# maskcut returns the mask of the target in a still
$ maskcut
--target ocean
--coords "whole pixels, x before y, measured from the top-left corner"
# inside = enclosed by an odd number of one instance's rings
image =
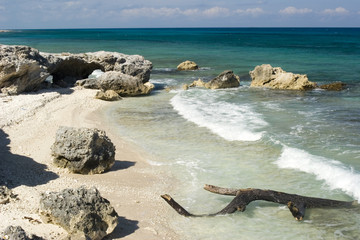
[[[68,52],[77,53],[103,50],[142,55],[154,64],[150,80],[157,87],[150,96],[123,99],[108,110],[106,117],[111,118],[117,128],[113,130],[149,153],[148,162],[169,172],[175,184],[167,193],[193,214],[213,213],[221,209],[231,201],[232,197],[213,194],[203,190],[204,183],[231,188],[254,188],[269,189],[308,196],[348,201],[360,200],[360,28],[201,28],[180,29],[84,29],[62,30],[17,30],[0,34],[0,43],[28,45],[45,52]],[[294,219],[286,206],[260,201],[250,203],[246,211],[223,216],[196,218],[185,218],[174,212],[168,223],[185,239],[360,239],[360,208],[346,209],[307,209],[304,221],[299,222]],[[304,92],[250,88],[249,71],[262,64],[270,64],[274,67],[280,67],[289,72],[307,74],[310,81],[322,84],[341,81],[347,84],[345,90],[337,92],[316,89]],[[182,86],[200,78],[207,82],[225,70],[232,70],[240,76],[241,86],[237,88],[217,90],[194,88],[184,91]],[[186,60],[195,61],[201,68],[196,71],[181,72],[176,70],[177,65]]]

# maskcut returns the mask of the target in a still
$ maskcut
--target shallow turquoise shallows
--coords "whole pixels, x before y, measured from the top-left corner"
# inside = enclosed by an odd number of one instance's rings
[[[20,30],[0,34],[0,43],[29,45],[45,52],[86,52],[103,50],[142,55],[154,64],[151,80],[157,88],[149,97],[127,98],[115,104],[108,114],[116,120],[118,133],[150,152],[149,163],[169,169],[177,185],[167,192],[192,213],[213,213],[225,206],[232,198],[206,192],[202,187],[206,184],[235,188],[257,188],[270,189],[309,196],[349,201],[360,200],[360,29],[342,28],[222,28],[196,29],[99,29],[65,30]],[[259,201],[250,204],[245,212],[222,216],[199,218],[185,218],[174,213],[170,223],[186,239],[357,239],[360,235],[360,208],[350,209],[310,209],[306,211],[305,221],[295,221],[286,206]],[[346,89],[337,93],[318,89],[305,92],[250,88],[249,71],[264,63],[295,73],[308,74],[309,80],[322,84],[341,81],[347,84]],[[184,92],[180,86],[198,79],[209,80],[229,68],[241,77],[241,87],[223,90],[208,90],[197,87]],[[175,67],[184,60],[194,60],[200,67],[199,71],[179,72]],[[173,90],[165,91],[166,86]]]

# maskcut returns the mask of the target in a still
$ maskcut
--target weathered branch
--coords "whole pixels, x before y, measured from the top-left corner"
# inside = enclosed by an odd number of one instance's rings
[[[356,201],[352,202],[341,201],[319,198],[308,197],[269,190],[255,189],[251,188],[245,189],[237,189],[223,188],[211,185],[205,185],[204,189],[213,193],[225,195],[235,196],[235,198],[223,209],[216,213],[210,214],[198,215],[192,214],[187,211],[170,196],[166,194],[161,196],[163,199],[181,215],[189,217],[212,216],[223,214],[229,214],[238,211],[244,212],[247,205],[253,201],[262,200],[282,204],[287,205],[293,216],[298,220],[302,220],[304,217],[306,208],[322,208],[327,207],[332,208],[351,207],[358,204]]]

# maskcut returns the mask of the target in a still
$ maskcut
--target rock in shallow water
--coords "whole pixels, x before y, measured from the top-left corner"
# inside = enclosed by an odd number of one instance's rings
[[[89,188],[83,186],[77,189],[66,189],[60,192],[51,192],[43,193],[40,200],[40,206],[39,211],[44,222],[56,224],[62,226],[71,236],[85,236],[86,239],[99,240],[103,238],[114,230],[118,223],[118,215],[107,199],[103,198],[95,187]]]
[[[68,168],[71,171],[75,173],[88,174],[94,174],[101,173],[110,169],[115,162],[115,147],[104,131],[96,129],[64,127],[60,127],[56,134],[55,142],[52,146],[52,154],[54,158],[54,164],[60,167]]]

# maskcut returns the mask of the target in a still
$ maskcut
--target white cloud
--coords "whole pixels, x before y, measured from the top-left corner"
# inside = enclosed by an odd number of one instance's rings
[[[335,9],[326,9],[322,12],[323,14],[332,15],[345,15],[349,13],[350,12],[346,9],[342,7],[339,7]]]
[[[125,9],[121,11],[121,14],[125,16],[137,16],[156,17],[163,16],[167,17],[177,15],[182,14],[182,11],[178,8],[134,8],[132,9]]]
[[[204,16],[211,17],[225,16],[229,16],[230,14],[230,10],[226,8],[216,7],[212,7],[214,8],[205,9],[202,13]]]
[[[245,10],[241,9],[237,9],[235,12],[236,14],[247,15],[252,15],[256,16],[264,13],[264,10],[261,8],[250,8]]]
[[[279,11],[280,14],[288,15],[301,14],[305,14],[310,13],[314,10],[307,8],[301,8],[301,9],[290,6],[291,7],[288,7]]]

